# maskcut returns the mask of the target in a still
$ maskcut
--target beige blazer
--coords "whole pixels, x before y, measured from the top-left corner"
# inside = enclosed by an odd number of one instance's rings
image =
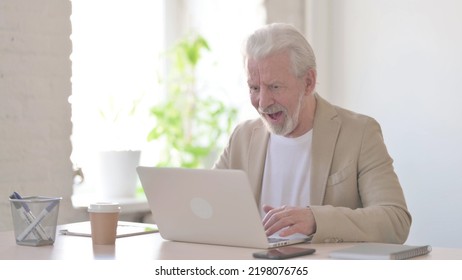
[[[347,242],[362,241],[396,243],[404,243],[408,236],[411,224],[411,216],[408,211],[402,189],[393,168],[393,161],[386,149],[379,124],[374,119],[332,105],[316,94],[317,104],[313,129],[311,179],[311,200],[305,204],[311,208],[316,220],[317,230],[311,242]],[[259,203],[269,133],[260,119],[244,121],[235,128],[224,151],[213,168],[242,169],[248,174],[253,193]]]

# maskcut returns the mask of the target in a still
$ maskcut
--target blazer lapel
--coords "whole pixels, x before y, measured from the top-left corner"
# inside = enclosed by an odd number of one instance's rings
[[[256,199],[258,204],[260,203],[260,198],[262,182],[266,157],[267,148],[268,144],[269,136],[270,135],[266,128],[262,122],[261,126],[258,126],[253,129],[252,134],[249,145],[250,147],[248,155],[249,180],[251,184],[253,193]]]
[[[334,107],[329,103],[316,94],[317,103],[313,131],[312,153],[311,180],[310,205],[322,205],[328,178],[335,148],[335,146],[341,126],[341,122]]]

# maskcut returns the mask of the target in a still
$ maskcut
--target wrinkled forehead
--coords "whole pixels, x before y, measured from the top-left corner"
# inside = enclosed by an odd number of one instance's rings
[[[273,54],[258,59],[249,57],[246,62],[246,68],[248,79],[271,78],[275,78],[281,75],[294,75],[294,74],[289,54],[286,52],[281,52]]]

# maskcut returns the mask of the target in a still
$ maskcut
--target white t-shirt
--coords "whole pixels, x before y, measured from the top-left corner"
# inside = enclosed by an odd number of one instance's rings
[[[272,134],[270,136],[267,153],[263,178],[260,204],[260,209],[262,217],[266,214],[261,207],[266,204],[275,207],[279,207],[284,205],[291,206],[308,206],[310,195],[310,176],[311,156],[312,130],[299,137],[289,138]]]

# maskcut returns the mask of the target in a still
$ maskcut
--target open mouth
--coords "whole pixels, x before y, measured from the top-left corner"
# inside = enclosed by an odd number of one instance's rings
[[[268,114],[267,115],[271,120],[275,121],[279,120],[283,113],[284,112],[280,111],[274,113]]]
[[[264,119],[268,122],[274,124],[279,124],[283,122],[287,111],[284,107],[278,104],[275,104],[270,106],[263,109],[264,108],[259,108],[259,112]]]

